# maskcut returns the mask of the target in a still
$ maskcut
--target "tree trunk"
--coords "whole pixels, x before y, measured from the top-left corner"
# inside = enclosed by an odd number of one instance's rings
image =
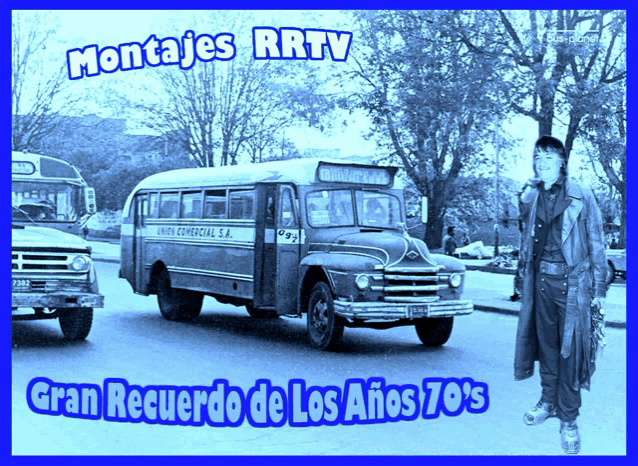
[[[440,199],[429,195],[428,204],[428,223],[426,224],[426,228],[424,241],[430,250],[442,248],[442,241],[444,225],[443,215],[441,213],[442,208]]]
[[[538,118],[539,137],[552,135],[552,126],[554,114],[554,96],[553,94],[550,96],[541,96],[541,106]]]
[[[223,139],[222,150],[221,157],[220,166],[227,166],[228,164],[228,159],[230,142],[228,138],[224,136]]]

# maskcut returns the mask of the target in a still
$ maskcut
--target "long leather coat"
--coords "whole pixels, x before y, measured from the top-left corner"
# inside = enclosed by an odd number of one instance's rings
[[[575,389],[583,388],[588,390],[595,367],[591,352],[590,306],[593,295],[604,297],[606,292],[606,259],[601,214],[591,190],[568,178],[565,185],[565,200],[568,204],[562,215],[561,246],[563,254],[569,268],[567,280],[568,284],[566,318],[561,350],[561,356],[565,358],[574,352],[577,358],[576,370],[570,377],[570,385]],[[539,189],[531,186],[521,195],[521,216],[523,223],[521,246],[519,254],[519,269],[523,276],[521,305],[518,324],[515,353],[515,380],[521,380],[531,377],[534,372],[534,361],[539,360],[535,320],[534,293],[535,274],[533,252],[535,221],[539,195]]]

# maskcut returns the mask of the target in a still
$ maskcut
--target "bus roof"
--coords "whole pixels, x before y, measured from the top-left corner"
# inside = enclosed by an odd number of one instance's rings
[[[233,186],[252,185],[259,182],[289,182],[302,185],[308,185],[316,182],[316,172],[319,162],[365,167],[367,166],[344,159],[295,159],[290,160],[207,168],[194,168],[173,170],[155,174],[148,177],[139,182],[129,196],[124,207],[124,215],[129,212],[130,205],[135,194],[141,190],[168,189],[179,189],[191,187],[216,186]],[[393,188],[402,188],[400,181],[395,176]]]
[[[26,179],[33,178],[37,178],[73,180],[79,182],[84,182],[84,181],[78,170],[68,162],[49,156],[17,151],[12,151],[12,177]]]

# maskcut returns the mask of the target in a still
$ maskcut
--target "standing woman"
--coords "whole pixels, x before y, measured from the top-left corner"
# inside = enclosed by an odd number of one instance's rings
[[[561,141],[550,136],[543,136],[536,142],[534,152],[534,171],[537,178],[529,181],[521,196],[521,216],[523,223],[520,256],[522,276],[522,295],[515,349],[515,380],[522,380],[531,377],[534,371],[534,362],[538,359],[542,392],[540,401],[523,415],[526,425],[539,425],[548,418],[557,416],[560,420],[561,444],[566,453],[575,454],[579,452],[581,442],[576,421],[581,403],[580,388],[589,390],[591,377],[595,369],[594,356],[591,350],[591,312],[602,309],[606,292],[606,259],[601,215],[591,189],[567,178],[567,154]]]

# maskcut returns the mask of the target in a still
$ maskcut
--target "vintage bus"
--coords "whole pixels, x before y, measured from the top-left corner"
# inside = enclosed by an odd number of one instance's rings
[[[61,160],[42,155],[12,151],[12,320],[30,320],[58,318],[63,334],[69,339],[83,339],[87,337],[92,326],[93,309],[103,307],[103,297],[99,292],[97,279],[91,256],[91,249],[88,243],[78,236],[82,222],[87,220],[96,210],[94,190],[88,186],[75,167]]]
[[[120,277],[126,279],[136,293],[144,295],[156,294],[161,315],[170,320],[193,319],[199,315],[205,294],[222,302],[246,307],[250,316],[264,318],[281,316],[300,317],[306,313],[309,339],[312,346],[322,349],[334,348],[341,338],[345,327],[368,327],[382,329],[403,325],[414,325],[422,344],[438,347],[448,341],[455,316],[469,314],[474,310],[471,301],[461,299],[465,274],[464,264],[453,257],[431,254],[423,242],[407,235],[402,185],[395,168],[350,163],[338,160],[326,161],[302,159],[252,165],[174,170],[153,175],[141,181],[129,196],[123,210]]]

